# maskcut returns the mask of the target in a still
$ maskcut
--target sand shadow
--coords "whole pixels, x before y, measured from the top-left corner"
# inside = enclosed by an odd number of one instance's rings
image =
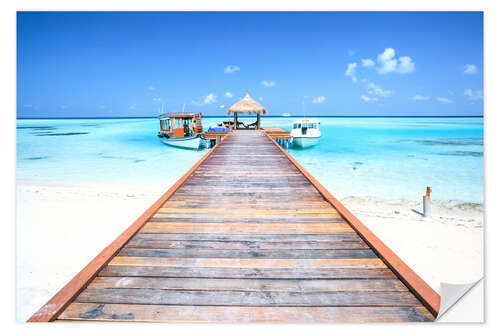
[[[418,211],[414,209],[412,209],[413,212],[421,216],[424,216],[424,213]]]

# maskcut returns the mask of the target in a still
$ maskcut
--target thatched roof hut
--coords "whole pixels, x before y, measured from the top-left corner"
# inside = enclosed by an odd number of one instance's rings
[[[260,114],[260,113],[267,114],[267,110],[259,103],[257,102],[249,96],[248,92],[247,92],[244,98],[239,101],[229,108],[227,113],[229,116],[232,112],[235,113],[244,113],[249,114],[253,113]]]

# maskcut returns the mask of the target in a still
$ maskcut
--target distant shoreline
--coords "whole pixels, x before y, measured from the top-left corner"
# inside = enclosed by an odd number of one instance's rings
[[[484,118],[484,116],[418,116],[337,116],[315,115],[308,115],[307,118]],[[148,116],[146,117],[51,117],[43,118],[45,117],[31,118],[16,118],[16,120],[55,120],[84,119],[157,119],[157,116]],[[299,115],[293,116],[295,115],[287,116],[273,115],[271,116],[261,116],[264,118],[305,118]],[[203,118],[223,118],[227,117],[227,115],[207,115]],[[239,116],[239,118],[251,118],[256,116]]]

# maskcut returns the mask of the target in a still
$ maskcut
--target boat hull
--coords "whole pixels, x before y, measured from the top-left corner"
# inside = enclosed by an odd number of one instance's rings
[[[203,140],[200,135],[196,135],[196,136],[174,139],[166,138],[161,138],[162,142],[167,145],[179,148],[190,149],[199,149],[202,145]]]
[[[296,147],[305,148],[310,147],[316,145],[319,141],[320,137],[294,137],[293,140],[293,145]]]

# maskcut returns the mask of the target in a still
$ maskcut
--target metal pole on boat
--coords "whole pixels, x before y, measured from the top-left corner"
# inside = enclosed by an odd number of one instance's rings
[[[426,194],[427,195],[423,196],[423,209],[424,217],[430,217],[431,215],[431,203],[430,198],[431,188],[428,186],[426,190]]]

